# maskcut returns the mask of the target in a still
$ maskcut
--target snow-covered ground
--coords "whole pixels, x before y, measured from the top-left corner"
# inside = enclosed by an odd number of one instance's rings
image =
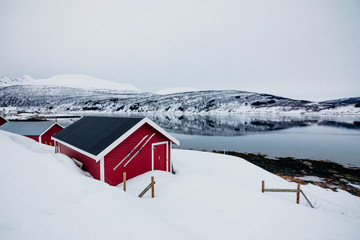
[[[122,191],[122,186],[112,187],[93,179],[78,169],[70,159],[61,154],[54,154],[52,147],[42,145],[24,137],[0,131],[0,193],[0,239],[87,239],[257,239],[360,239],[360,199],[342,191],[334,192],[311,185],[301,187],[316,208],[312,209],[306,205],[301,196],[301,205],[295,204],[295,193],[290,195],[261,193],[261,180],[265,180],[266,187],[281,188],[296,188],[295,183],[290,183],[242,159],[225,155],[185,150],[173,150],[173,161],[176,175],[159,171],[149,172],[127,182],[127,193]],[[142,199],[136,197],[150,181],[150,176],[155,176],[156,186],[156,197],[151,199],[148,192]]]

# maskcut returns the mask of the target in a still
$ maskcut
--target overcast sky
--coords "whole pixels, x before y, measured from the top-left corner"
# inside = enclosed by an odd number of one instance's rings
[[[153,92],[164,88],[189,87],[200,89],[233,89],[269,93],[298,99],[321,100],[354,96],[360,96],[360,0],[266,0],[262,1],[254,0],[245,1],[239,0],[161,0],[97,0],[61,0],[57,1],[45,0],[0,0],[0,75],[12,77],[27,74],[35,78],[46,78],[59,74],[79,73],[109,80],[132,84],[140,89]]]

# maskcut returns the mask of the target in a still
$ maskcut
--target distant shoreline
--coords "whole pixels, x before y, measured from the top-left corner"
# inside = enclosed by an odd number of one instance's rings
[[[272,158],[263,154],[243,153],[232,151],[226,151],[225,154],[228,155],[240,157],[264,169],[289,181],[296,182],[303,184],[307,184],[310,183],[325,188],[331,189],[334,191],[341,189],[350,193],[353,195],[360,197],[360,168],[348,168],[339,164],[334,162],[317,160],[307,159],[302,159],[287,157]],[[213,150],[214,153],[224,154],[224,151]]]

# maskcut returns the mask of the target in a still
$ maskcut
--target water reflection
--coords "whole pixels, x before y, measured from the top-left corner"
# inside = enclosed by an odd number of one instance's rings
[[[147,114],[146,116],[163,128],[170,132],[189,135],[216,136],[239,136],[248,133],[256,133],[288,129],[298,127],[319,126],[323,126],[346,129],[360,130],[360,116],[354,115],[340,116],[342,115],[316,116],[291,116],[269,115],[252,115],[248,114],[240,115],[179,115],[153,114]],[[125,114],[109,113],[82,113],[81,115],[113,116],[115,117],[128,116],[141,116],[138,114]]]
[[[357,146],[360,141],[360,125],[359,116],[321,116],[301,117],[265,116],[179,116],[166,116],[157,115],[149,117],[162,127],[173,133],[176,138],[180,140],[181,144],[180,148],[203,150],[228,150],[240,152],[256,153],[260,153],[268,155],[272,157],[284,157],[307,158],[318,160],[327,160],[348,166],[360,168],[360,148]]]
[[[325,126],[348,129],[355,129],[360,130],[360,124],[359,117],[354,116],[338,117],[333,116],[329,117],[318,116],[306,117],[261,116],[251,116],[247,115],[233,116],[210,116],[188,115],[175,116],[159,115],[150,115],[148,117],[165,129],[172,132],[190,135],[221,136],[237,136],[249,133],[270,131],[287,129],[297,127],[304,127],[316,125],[319,126]]]

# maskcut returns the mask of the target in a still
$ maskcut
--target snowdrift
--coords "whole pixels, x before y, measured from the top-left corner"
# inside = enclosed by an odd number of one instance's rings
[[[249,163],[242,159],[218,154],[180,150],[173,150],[173,158],[176,175],[157,171],[144,174],[127,182],[128,193],[122,192],[122,186],[112,187],[93,179],[77,168],[70,159],[63,155],[53,153],[53,148],[37,143],[31,139],[0,131],[0,150],[1,154],[0,165],[0,239],[356,239],[360,236],[359,199],[344,192],[335,193],[311,185],[302,187],[305,192],[311,194],[310,200],[317,198],[330,199],[342,209],[349,209],[349,212],[322,209],[320,204],[317,209],[311,209],[303,203],[296,205],[294,195],[290,199],[268,194],[262,194],[260,190],[261,179],[275,187],[292,188],[296,186]],[[156,186],[156,197],[152,200],[147,193],[141,200],[137,196],[150,180],[150,176],[155,176]]]

